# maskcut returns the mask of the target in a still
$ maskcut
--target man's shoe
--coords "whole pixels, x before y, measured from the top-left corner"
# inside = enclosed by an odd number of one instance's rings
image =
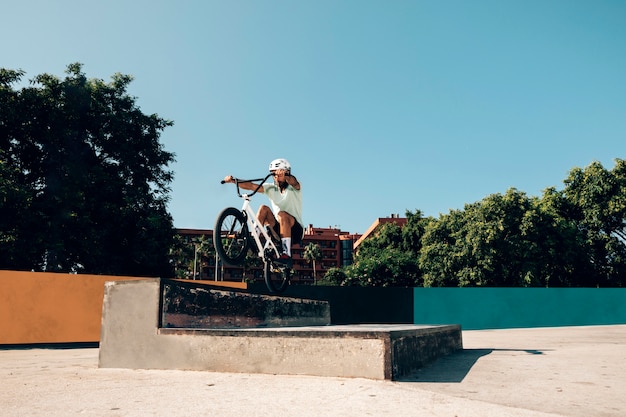
[[[292,258],[285,253],[282,253],[279,258],[276,259],[275,262],[276,263],[283,266],[290,268],[292,267]]]

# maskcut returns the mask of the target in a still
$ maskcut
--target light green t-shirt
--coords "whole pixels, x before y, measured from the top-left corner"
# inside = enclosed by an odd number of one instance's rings
[[[301,190],[296,189],[289,184],[282,194],[279,187],[275,183],[264,183],[263,186],[264,192],[270,200],[275,216],[281,211],[284,211],[292,215],[300,225],[304,228],[304,224],[302,218],[302,195]]]

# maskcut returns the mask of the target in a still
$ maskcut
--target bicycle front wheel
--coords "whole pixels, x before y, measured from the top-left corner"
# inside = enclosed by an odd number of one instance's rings
[[[232,266],[238,266],[242,264],[245,258],[249,248],[248,228],[244,214],[239,210],[233,207],[230,207],[223,210],[218,216],[214,230],[214,243],[215,249],[218,255],[223,262]]]
[[[291,273],[291,268],[276,265],[271,261],[266,259],[264,269],[264,277],[266,284],[268,288],[271,293],[279,293],[283,291],[288,287]]]

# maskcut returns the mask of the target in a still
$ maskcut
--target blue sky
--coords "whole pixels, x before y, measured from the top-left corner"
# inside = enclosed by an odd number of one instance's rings
[[[161,135],[166,149],[177,154],[169,208],[177,228],[212,228],[218,212],[226,206],[241,206],[232,186],[218,183],[227,173],[243,178],[261,178],[272,158],[288,158],[303,186],[305,223],[320,227],[336,226],[351,233],[363,233],[376,218],[418,209],[433,217],[513,187],[535,197],[550,185],[560,189],[570,169],[598,161],[611,170],[615,158],[625,158],[626,130],[626,3],[622,0],[500,0],[496,1],[422,0],[404,1],[328,0],[108,0],[24,0],[3,5],[0,67],[26,70],[26,80],[45,72],[63,77],[68,63],[81,62],[87,77],[108,80],[116,71],[136,77],[129,89],[144,113],[155,113],[176,123]],[[252,205],[267,202],[260,195]]]

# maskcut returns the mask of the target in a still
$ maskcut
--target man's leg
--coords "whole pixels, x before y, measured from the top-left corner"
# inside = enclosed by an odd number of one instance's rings
[[[257,229],[263,226],[267,226],[268,232],[270,234],[270,238],[275,242],[280,240],[279,228],[280,228],[279,224],[274,215],[272,210],[266,205],[261,205],[257,213],[257,217],[259,221],[259,225],[256,226]],[[261,233],[258,229],[257,233]]]
[[[268,225],[272,228],[276,225],[276,220],[272,211],[269,207],[265,205],[261,205],[258,210],[257,217],[262,226]]]
[[[284,254],[285,252],[291,258],[291,240],[292,242],[291,230],[295,222],[295,218],[287,212],[278,212],[278,218],[280,226],[281,240]]]

